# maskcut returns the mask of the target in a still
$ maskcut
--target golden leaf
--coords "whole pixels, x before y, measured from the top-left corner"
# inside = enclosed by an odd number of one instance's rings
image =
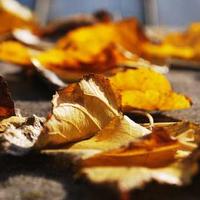
[[[131,18],[116,22],[103,23],[99,23],[92,26],[82,27],[70,32],[66,36],[59,40],[55,48],[42,53],[34,58],[33,59],[40,63],[40,65],[46,68],[51,70],[64,79],[68,79],[67,72],[70,73],[74,72],[83,74],[91,72],[96,73],[100,73],[107,72],[118,66],[124,65],[128,65],[137,66],[137,62],[142,60],[134,54],[139,51],[140,47],[139,43],[146,39],[146,38],[138,22],[133,18]],[[146,64],[146,65],[150,66],[150,63]]]
[[[27,47],[20,43],[15,41],[9,40],[11,41],[5,41],[0,43],[0,60],[3,61],[12,63],[17,64],[24,66],[28,66],[31,65],[30,54],[28,47]]]
[[[119,90],[122,97],[122,109],[128,112],[132,109],[139,109],[152,111],[155,110],[166,110],[183,109],[190,108],[191,104],[190,100],[186,97],[180,94],[173,92],[173,91],[169,82],[165,76],[150,69],[144,68],[139,68],[141,69],[129,70],[123,72],[119,72],[115,75],[109,78],[111,82],[115,87],[115,88]]]
[[[143,53],[145,57],[152,60],[152,59],[165,60],[168,58],[178,58],[183,60],[198,61],[199,61],[200,56],[199,51],[200,39],[199,41],[200,29],[200,25],[197,21],[197,23],[193,23],[189,26],[187,30],[183,32],[173,32],[168,34],[163,40],[160,44],[156,44],[149,42],[144,43],[142,49],[143,47]]]
[[[18,28],[24,28],[33,29],[31,30],[37,29],[37,25],[35,21],[34,17],[32,13],[28,8],[23,6],[18,2],[14,0],[1,0],[0,3],[0,11],[1,9],[0,16],[0,25],[1,23],[0,30],[0,34],[6,34],[11,33],[13,29]]]

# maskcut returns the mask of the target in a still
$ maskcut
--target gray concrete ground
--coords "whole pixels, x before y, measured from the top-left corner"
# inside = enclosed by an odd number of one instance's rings
[[[55,156],[37,155],[32,154],[24,157],[18,158],[10,156],[6,156],[0,157],[0,200],[62,200],[66,199],[75,200],[81,199],[82,200],[118,199],[119,197],[118,193],[112,188],[108,186],[95,186],[83,180],[75,179],[73,171],[65,159],[61,157],[55,159]],[[41,116],[45,116],[51,108],[50,101],[52,94],[42,82],[37,78],[28,77],[15,67],[10,65],[0,64],[0,74],[2,74],[8,82],[8,84],[17,108],[20,108],[23,115],[30,115],[34,113]],[[180,111],[166,112],[167,115],[171,117],[200,122],[200,88],[200,71],[173,70],[167,75],[172,83],[175,90],[183,93],[192,98],[194,104],[192,108],[188,110]],[[141,190],[138,190],[132,193],[132,199],[161,199],[165,200],[170,199],[177,199],[186,200],[191,199],[198,200],[200,196],[200,192],[199,188],[200,182],[200,175],[197,175],[194,179],[192,184],[188,186],[179,188],[174,186],[160,185],[153,183]]]

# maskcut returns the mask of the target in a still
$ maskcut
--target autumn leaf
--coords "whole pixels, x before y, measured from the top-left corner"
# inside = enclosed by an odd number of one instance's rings
[[[37,24],[31,11],[31,10],[24,6],[19,3],[18,1],[14,0],[1,0],[0,3],[0,7],[1,11],[0,16],[0,23],[1,25],[0,30],[0,34],[7,34],[11,33],[14,28],[18,28],[21,27],[25,28],[32,29],[32,30],[37,29]]]
[[[123,111],[128,112],[134,109],[138,109],[151,111],[160,110],[166,110],[185,109],[191,107],[191,102],[188,98],[183,95],[173,92],[172,88],[169,82],[165,76],[150,69],[144,68],[132,70],[128,70],[121,72],[119,72],[115,75],[109,78],[111,82],[115,87],[115,88],[119,90],[122,97],[122,107]]]
[[[190,182],[191,178],[198,170],[197,160],[199,159],[199,153],[194,149],[197,149],[199,144],[199,138],[200,128],[198,125],[183,122],[179,123],[173,123],[170,125],[156,125],[151,134],[142,139],[133,142],[127,146],[114,150],[98,154],[92,157],[81,160],[80,170],[82,174],[86,176],[92,183],[109,183],[116,184],[122,192],[126,192],[132,189],[140,188],[149,182],[154,180],[160,183],[163,183],[179,185],[187,184]],[[183,139],[189,143],[182,143]],[[191,139],[191,134],[193,135],[193,139]],[[180,140],[179,135],[182,139]]]
[[[3,118],[11,117],[9,116],[15,115],[15,111],[14,104],[13,100],[11,98],[10,93],[9,93],[7,84],[0,75],[0,116],[1,120]]]
[[[22,66],[29,66],[31,65],[30,54],[28,47],[18,42],[10,40],[11,41],[4,41],[0,43],[0,60],[6,62],[8,62],[21,65]]]
[[[200,25],[197,21],[197,23],[193,23],[188,27],[186,31],[182,32],[172,32],[166,35],[162,41],[158,44],[155,44],[151,42],[147,42],[142,45],[143,56],[148,59],[153,60],[162,60],[166,61],[169,58],[182,59],[180,60],[187,61],[199,61],[200,56],[199,53],[199,46],[200,42],[199,37],[200,31]]]
[[[34,115],[31,117],[13,116],[9,118],[5,119],[0,122],[0,153],[16,155],[23,155],[27,153],[32,149],[40,134],[43,127],[43,123],[45,120],[44,118],[36,117],[38,116]]]
[[[23,117],[19,114],[15,113],[15,110],[14,103],[8,91],[8,88],[6,82],[2,79],[4,78],[0,77],[0,154],[6,154],[21,155],[25,154],[30,151],[33,147],[40,134],[42,129],[43,129],[43,123],[46,119],[38,117],[35,114],[31,117]]]
[[[51,70],[63,79],[68,80],[76,80],[86,73],[107,73],[119,66],[126,66],[137,67],[137,63],[140,67],[142,62],[145,66],[151,66],[151,63],[143,62],[136,54],[140,47],[140,43],[144,40],[147,40],[137,20],[133,18],[125,19],[117,22],[101,23],[96,24],[92,26],[84,27],[79,28],[69,33],[58,41],[56,46],[53,48],[31,59],[35,61],[32,63],[39,63],[41,67]],[[70,79],[71,75],[76,76]]]
[[[87,139],[104,130],[106,126],[112,134],[112,127],[116,130],[114,119],[118,120],[119,124],[123,123],[123,129],[118,128],[123,131],[125,125],[126,129],[125,133],[129,135],[130,130],[137,129],[132,138],[140,137],[150,132],[148,130],[133,122],[127,117],[124,117],[119,111],[119,99],[110,86],[109,81],[101,76],[96,75],[86,77],[77,84],[72,84],[57,93],[54,97],[52,102],[53,104],[52,114],[51,115],[45,124],[45,129],[41,135],[39,139],[37,144],[40,148],[70,143],[71,142],[76,142],[85,139]]]

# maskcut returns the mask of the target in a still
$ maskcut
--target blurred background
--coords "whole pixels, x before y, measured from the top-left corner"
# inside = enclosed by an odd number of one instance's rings
[[[94,11],[98,9],[104,9],[110,11],[120,18],[131,16],[135,16],[143,23],[152,25],[181,26],[185,26],[194,21],[200,21],[200,0],[95,0],[45,0],[17,0],[20,2],[29,7],[36,12],[39,19],[45,24],[46,22],[54,20],[64,16],[71,15],[78,13],[89,13]]]

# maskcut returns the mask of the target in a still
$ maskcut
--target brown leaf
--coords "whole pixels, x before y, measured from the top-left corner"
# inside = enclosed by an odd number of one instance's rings
[[[68,87],[58,92],[54,97],[52,102],[53,106],[52,114],[45,124],[45,129],[41,135],[37,144],[41,147],[48,146],[52,146],[69,143],[70,142],[75,142],[92,137],[97,133],[102,130],[110,124],[114,118],[124,119],[121,113],[118,111],[119,107],[119,100],[116,95],[113,91],[109,83],[109,81],[101,76],[96,75],[86,77],[78,83],[69,85]],[[142,132],[136,136],[143,136],[143,132]],[[143,129],[148,132],[144,127]],[[121,123],[120,119],[118,123]],[[132,129],[129,126],[128,129]],[[136,125],[138,127],[142,127],[137,125]],[[112,132],[112,129],[109,131]]]
[[[88,179],[94,183],[115,183],[121,191],[128,191],[131,189],[139,188],[149,182],[153,180],[163,183],[182,185],[188,183],[193,175],[198,172],[198,166],[197,162],[199,158],[199,154],[196,150],[199,144],[199,139],[200,127],[194,124],[181,122],[183,123],[175,123],[171,125],[166,125],[162,124],[162,127],[156,127],[151,134],[138,141],[135,141],[127,147],[122,147],[119,149],[110,151],[100,154],[94,156],[81,161],[81,171]],[[191,132],[193,136],[191,140]],[[182,141],[189,141],[186,143]]]
[[[6,118],[10,116],[15,115],[14,103],[9,93],[7,84],[0,75],[0,118]]]

